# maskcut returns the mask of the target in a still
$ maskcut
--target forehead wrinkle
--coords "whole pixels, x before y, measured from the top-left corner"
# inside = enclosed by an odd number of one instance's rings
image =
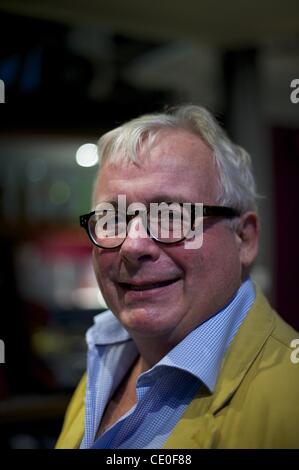
[[[99,187],[97,195],[97,202],[118,202],[118,195],[124,194],[126,196],[128,204],[132,202],[142,202],[146,203],[157,202],[198,202],[209,203],[213,202],[207,191],[207,187],[201,186],[201,191],[202,197],[198,197],[198,195],[194,193],[188,184],[183,185],[183,188],[176,187],[172,184],[167,188],[164,182],[158,185],[156,181],[154,185],[150,181],[146,182],[141,178],[138,185],[135,179],[127,183],[119,185],[119,180],[111,181],[108,188],[102,194]]]
[[[101,198],[117,200],[117,195],[126,193],[129,199],[133,201],[150,201],[159,198],[160,195],[167,196],[167,199],[195,202],[210,202],[218,196],[214,163],[214,159],[210,149],[196,136],[191,135],[191,141],[181,140],[185,136],[175,134],[171,139],[157,139],[154,146],[146,151],[140,153],[140,158],[137,164],[131,162],[119,165],[104,163],[100,175],[97,193]],[[102,184],[104,193],[100,191]]]

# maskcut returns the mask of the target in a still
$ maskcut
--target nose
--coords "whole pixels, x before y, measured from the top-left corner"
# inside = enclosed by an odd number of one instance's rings
[[[142,221],[140,217],[136,217],[130,221],[128,227],[128,231],[127,236],[120,248],[120,254],[123,259],[128,262],[132,265],[138,266],[142,262],[147,260],[151,261],[155,261],[159,258],[160,254],[160,248],[154,240],[150,238]]]

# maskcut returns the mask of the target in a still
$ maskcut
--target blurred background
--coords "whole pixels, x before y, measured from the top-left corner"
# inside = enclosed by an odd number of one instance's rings
[[[1,258],[0,383],[0,447],[13,448],[52,448],[60,430],[66,405],[73,390],[85,369],[85,331],[92,323],[92,317],[106,307],[96,284],[91,265],[90,245],[84,232],[78,227],[78,215],[89,211],[92,183],[97,169],[93,146],[102,133],[142,113],[161,110],[165,106],[189,102],[204,105],[214,113],[233,139],[251,153],[258,186],[262,224],[261,250],[253,274],[274,306],[289,323],[299,330],[299,321],[295,301],[297,279],[298,201],[296,186],[299,180],[299,103],[291,101],[292,81],[299,78],[299,5],[297,0],[230,1],[176,0],[150,1],[125,0],[50,0],[0,0],[0,77],[5,87],[5,102],[0,109],[0,254]]]

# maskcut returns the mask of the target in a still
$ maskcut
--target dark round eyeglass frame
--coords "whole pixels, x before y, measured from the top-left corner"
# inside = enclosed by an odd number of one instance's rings
[[[207,205],[203,204],[203,217],[217,217],[230,218],[239,217],[240,213],[236,210],[230,207],[224,206]],[[122,239],[120,236],[120,241],[118,244],[111,247],[103,246],[97,243],[92,236],[90,232],[89,220],[94,214],[95,216],[96,211],[91,212],[80,216],[80,226],[85,229],[89,238],[94,245],[100,248],[110,250],[117,248],[122,245],[126,238],[128,234]],[[173,241],[164,241],[159,239],[151,233],[148,225],[147,224],[147,232],[150,238],[153,238],[156,242],[165,244],[169,245],[181,242],[187,238],[184,235],[181,239],[177,239]],[[195,219],[195,211],[196,203],[190,204],[191,212],[191,227],[193,227]],[[126,214],[126,225],[128,226],[129,222],[140,214]],[[183,207],[183,202],[179,204]]]

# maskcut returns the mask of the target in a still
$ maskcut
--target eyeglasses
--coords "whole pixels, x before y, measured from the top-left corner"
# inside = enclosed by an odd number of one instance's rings
[[[160,203],[158,210],[153,211],[148,209],[142,210],[136,209],[134,214],[121,213],[116,209],[97,210],[80,216],[80,224],[86,231],[92,243],[98,247],[106,249],[112,249],[121,245],[126,238],[133,220],[137,217],[141,218],[143,227],[145,228],[145,237],[149,236],[159,243],[172,244],[180,242],[187,238],[195,227],[200,225],[200,221],[202,222],[203,217],[217,217],[232,218],[240,216],[239,212],[232,208],[223,206],[214,206],[191,203]],[[202,209],[200,218],[196,210],[199,205]]]

